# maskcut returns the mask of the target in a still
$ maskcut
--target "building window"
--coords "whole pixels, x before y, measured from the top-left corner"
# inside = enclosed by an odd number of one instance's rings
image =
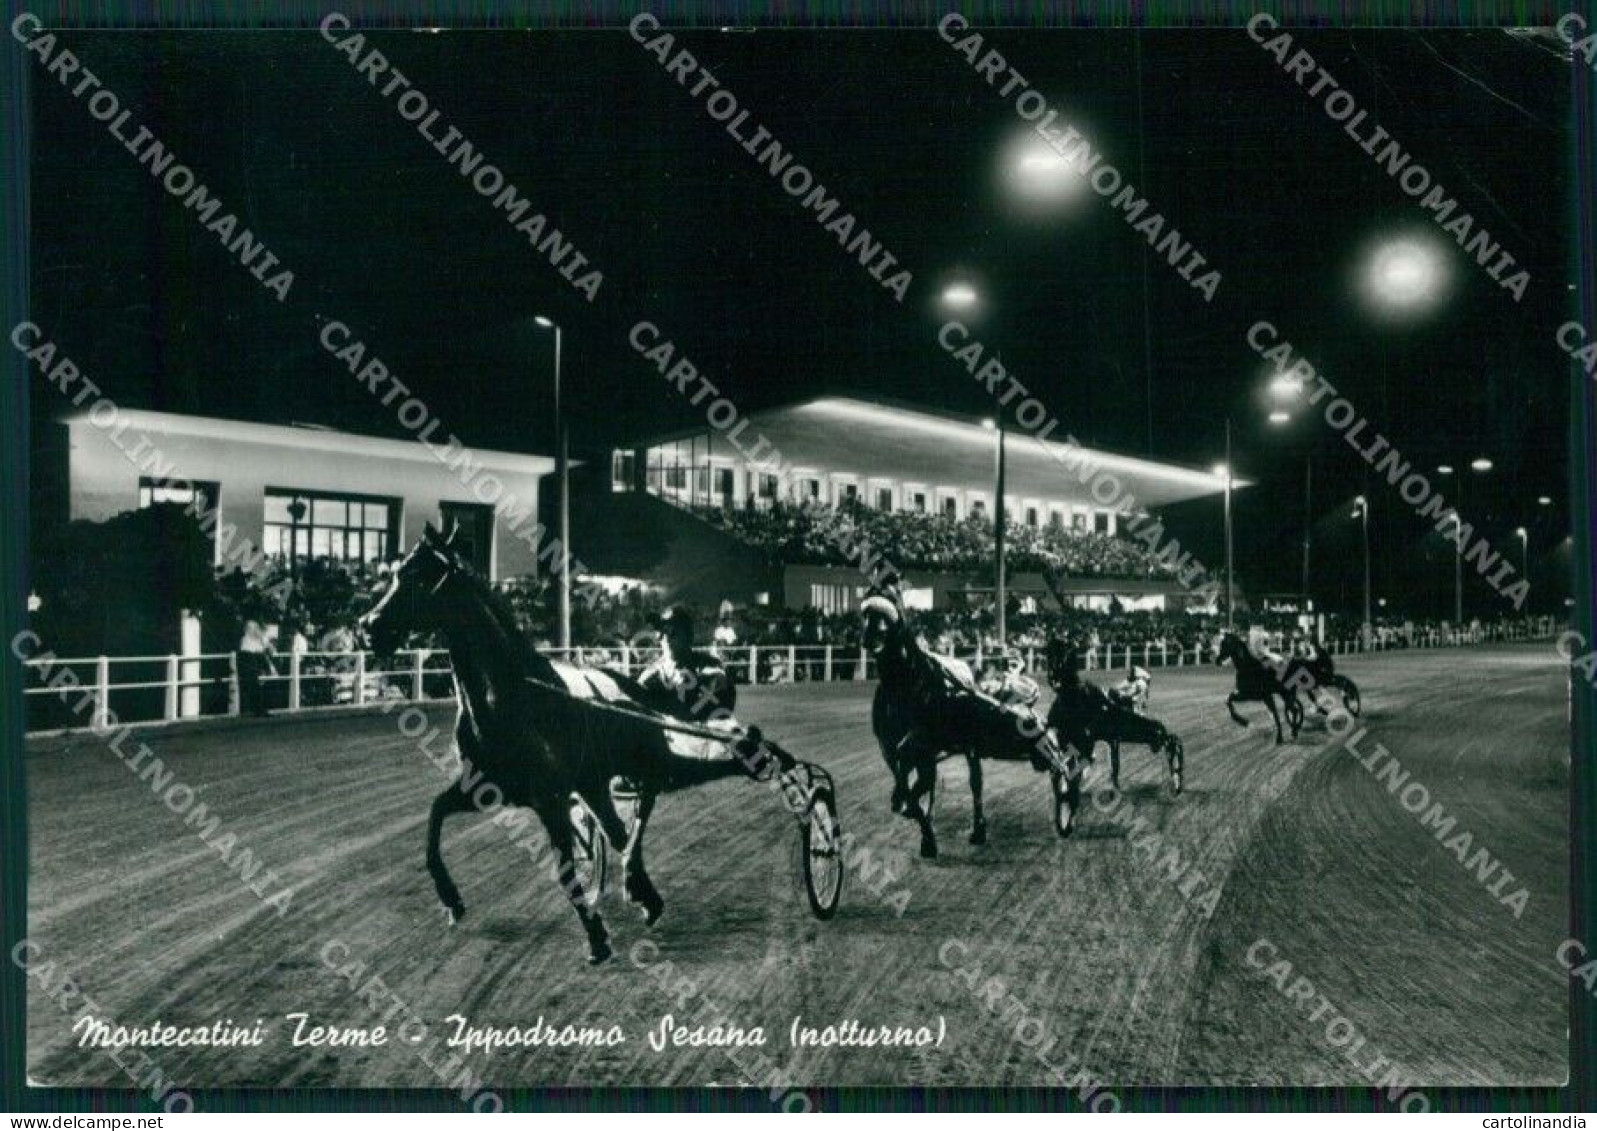
[[[1084,532],[1090,530],[1090,513],[1085,511],[1075,511],[1072,516],[1072,528],[1077,531]]]
[[[821,480],[813,478],[802,480],[801,489],[801,495],[803,499],[813,502],[818,502],[821,497]]]
[[[1039,527],[1039,513],[1037,508],[1033,506],[1028,506],[1025,510],[1025,521],[1027,526],[1035,529]]]
[[[398,499],[267,488],[264,500],[263,550],[270,556],[285,556],[291,552],[298,558],[325,558],[347,562],[370,562],[391,560],[400,506]]]
[[[876,508],[882,511],[889,511],[893,510],[893,493],[890,487],[879,487],[876,491]]]
[[[1058,531],[1062,530],[1064,526],[1064,518],[1062,513],[1056,509],[1050,509],[1049,520],[1048,526],[1051,530]]]
[[[985,515],[986,511],[985,500],[979,498],[971,500],[969,510],[972,515],[979,516]]]
[[[176,504],[193,509],[197,517],[215,509],[219,496],[219,484],[212,482],[189,482],[147,477],[139,477],[139,509],[166,503]]]
[[[1093,530],[1098,533],[1106,535],[1110,533],[1110,514],[1105,511],[1097,511],[1093,513]]]
[[[857,485],[852,483],[847,483],[842,486],[841,491],[841,501],[846,505],[857,503],[859,496],[859,490]]]
[[[617,491],[628,491],[632,489],[635,470],[635,459],[633,453],[629,451],[618,451],[613,453],[612,466],[612,490]]]
[[[928,500],[925,492],[914,492],[912,496],[912,509],[917,513],[925,513],[927,509]]]
[[[953,519],[957,519],[958,515],[958,505],[956,497],[951,496],[943,498],[942,510],[944,515],[948,518]]]

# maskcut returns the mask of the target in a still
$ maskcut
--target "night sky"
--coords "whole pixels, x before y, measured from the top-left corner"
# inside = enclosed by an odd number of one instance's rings
[[[456,432],[478,446],[550,451],[549,350],[531,315],[545,311],[564,323],[574,445],[585,450],[702,420],[627,346],[627,329],[650,318],[745,409],[849,390],[990,416],[987,396],[937,345],[935,295],[956,270],[980,277],[990,310],[978,332],[1085,443],[1207,467],[1220,456],[1222,415],[1235,417],[1237,470],[1259,484],[1238,498],[1239,572],[1255,589],[1297,589],[1304,455],[1314,459],[1318,595],[1337,603],[1355,594],[1353,494],[1374,496],[1377,589],[1426,614],[1451,605],[1450,559],[1320,418],[1267,426],[1259,393],[1267,372],[1243,333],[1268,318],[1421,467],[1488,455],[1496,471],[1471,483],[1465,510],[1517,559],[1511,528],[1532,520],[1534,554],[1554,571],[1564,530],[1569,367],[1552,336],[1568,315],[1570,65],[1554,40],[1495,31],[1304,33],[1297,39],[1531,272],[1531,285],[1517,305],[1243,32],[999,31],[988,37],[1224,275],[1216,301],[1206,304],[1101,197],[1048,222],[1015,218],[996,183],[999,148],[1021,124],[1012,107],[931,31],[698,33],[680,39],[915,275],[900,305],[625,32],[378,34],[371,39],[605,274],[590,305],[329,45],[313,33],[70,33],[61,37],[297,275],[281,305],[52,78],[34,62],[32,315],[115,399],[139,407],[391,433],[395,421],[316,345],[320,317],[348,322]],[[1354,298],[1354,272],[1369,241],[1405,228],[1430,232],[1457,256],[1452,294],[1432,316],[1406,327],[1380,323]],[[1217,505],[1191,522],[1200,550],[1216,553]],[[56,412],[60,396],[35,382],[36,419]]]

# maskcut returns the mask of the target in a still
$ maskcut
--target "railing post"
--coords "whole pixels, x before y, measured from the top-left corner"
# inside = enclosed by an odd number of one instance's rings
[[[229,675],[229,702],[228,713],[232,716],[240,715],[240,695],[238,661],[237,651],[228,653]]]
[[[1150,644],[1145,641],[1143,650],[1144,652],[1144,667],[1148,667],[1151,663],[1150,656]]]
[[[424,668],[427,655],[426,650],[418,649],[414,652],[413,665],[413,699],[420,701],[424,699]]]
[[[788,665],[787,682],[792,683],[796,682],[796,645],[789,644],[787,653]]]
[[[1161,667],[1168,667],[1168,642],[1161,640]]]
[[[164,715],[165,721],[175,721],[178,717],[179,692],[178,683],[178,657],[174,655],[168,655],[166,662]]]
[[[823,682],[831,682],[833,679],[833,646],[829,643],[825,646],[823,662]]]
[[[620,667],[623,674],[630,676],[631,672],[631,652],[630,645],[623,641],[620,646]]]
[[[751,644],[748,646],[749,680],[750,684],[758,684],[758,654],[756,645]]]
[[[352,701],[354,705],[364,705],[365,699],[366,655],[362,649],[355,654],[356,661],[355,668],[355,682]]]
[[[302,654],[296,651],[289,654],[289,676],[288,709],[295,712],[300,709],[302,701],[301,680],[301,666]]]
[[[983,665],[983,649],[982,644],[978,641],[975,651],[975,655],[974,666],[979,672]]]
[[[862,682],[867,681],[869,677],[868,668],[868,656],[865,648],[862,644],[859,648],[858,661],[854,677],[854,682]]]

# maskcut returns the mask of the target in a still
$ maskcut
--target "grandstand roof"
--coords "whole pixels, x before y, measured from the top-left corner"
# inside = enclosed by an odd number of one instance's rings
[[[751,425],[737,438],[742,451],[761,454],[755,445],[762,436],[788,466],[929,485],[991,490],[994,473],[994,433],[979,417],[943,412],[879,398],[827,395],[791,405],[747,413]],[[1225,479],[1208,471],[1062,443],[1067,430],[1057,427],[1047,442],[1012,427],[1006,441],[1006,494],[1016,497],[1083,499],[1088,496],[1093,468],[1113,477],[1144,506],[1155,507],[1224,492]],[[705,435],[707,428],[648,438],[640,447]],[[712,432],[711,450],[731,455],[735,449]],[[1114,502],[1105,486],[1103,506]],[[1232,486],[1245,487],[1250,482],[1238,477]]]

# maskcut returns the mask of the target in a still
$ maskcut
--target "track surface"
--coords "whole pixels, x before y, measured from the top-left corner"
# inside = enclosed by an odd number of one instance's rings
[[[618,951],[608,966],[589,970],[574,917],[557,889],[484,818],[456,817],[444,848],[471,911],[460,927],[445,928],[421,860],[427,805],[444,780],[389,716],[295,719],[143,732],[143,738],[295,894],[287,917],[275,916],[94,737],[50,738],[30,743],[30,937],[121,1025],[265,1021],[270,1033],[259,1049],[157,1049],[153,1060],[182,1085],[436,1086],[451,1013],[481,1025],[621,1025],[628,1040],[616,1048],[504,1049],[464,1061],[475,1078],[494,1085],[735,1084],[752,1079],[746,1054],[713,1047],[652,1048],[646,1038],[663,1017],[765,1028],[765,1055],[797,1084],[1030,1084],[1046,1080],[1023,1018],[1039,1019],[1052,1041],[1049,1064],[1081,1063],[1105,1083],[1369,1083],[1244,954],[1265,935],[1367,1039],[1412,1085],[1561,1083],[1566,1074],[1567,987],[1552,957],[1568,930],[1567,734],[1564,670],[1550,645],[1387,654],[1343,663],[1365,691],[1366,751],[1378,740],[1530,890],[1521,918],[1492,897],[1312,716],[1300,740],[1277,749],[1256,706],[1244,731],[1224,714],[1229,668],[1157,672],[1152,710],[1186,739],[1188,791],[1172,801],[1158,759],[1128,747],[1123,812],[1145,818],[1218,895],[1206,919],[1108,811],[1090,801],[1076,837],[1062,843],[1052,834],[1046,779],[1017,764],[987,764],[988,846],[968,846],[969,798],[962,761],[944,762],[937,804],[942,858],[917,860],[913,826],[887,813],[888,780],[868,729],[869,684],[745,689],[743,716],[836,775],[843,825],[896,874],[875,893],[851,871],[836,920],[811,919],[794,875],[795,827],[766,788],[732,780],[663,799],[651,825],[650,870],[668,902],[665,919],[650,931],[612,889],[603,905]],[[381,1020],[319,958],[334,937],[431,1028],[423,1048],[291,1048],[285,1013],[304,1011],[323,1024],[373,1026]],[[127,1086],[121,1068],[104,1053],[77,1047],[68,1018],[30,981],[28,1067],[36,1083]],[[787,1028],[797,1014],[811,1024],[947,1024],[943,1046],[925,1049],[790,1049]],[[644,937],[659,947],[641,956],[695,982],[696,995],[680,1001],[629,956]],[[991,1009],[939,952],[1013,994]],[[1101,750],[1088,787],[1107,779]]]

